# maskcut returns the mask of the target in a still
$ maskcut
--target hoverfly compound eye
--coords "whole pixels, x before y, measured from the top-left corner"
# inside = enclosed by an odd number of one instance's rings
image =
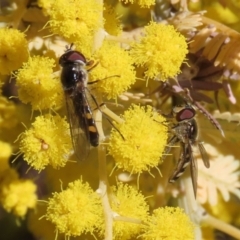
[[[73,62],[83,62],[85,64],[87,63],[86,58],[85,59],[84,55],[77,51],[71,51],[67,53],[65,54],[67,54],[66,57],[67,60]]]
[[[87,62],[87,61],[84,55],[77,51],[71,50],[67,50],[67,52],[66,52],[61,56],[59,60],[59,64],[62,66],[70,64],[79,63],[80,65],[84,65],[85,66]]]
[[[175,108],[174,111],[175,115],[176,113],[176,120],[179,122],[192,119],[192,117],[193,119],[196,113],[194,109],[190,107],[187,106],[183,108],[178,110],[177,112]]]

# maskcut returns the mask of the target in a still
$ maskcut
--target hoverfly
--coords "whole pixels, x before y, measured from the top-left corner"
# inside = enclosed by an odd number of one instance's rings
[[[190,169],[193,188],[195,197],[196,197],[197,185],[197,164],[195,160],[194,161],[192,146],[194,145],[198,145],[202,159],[206,168],[210,168],[209,158],[207,153],[203,145],[203,143],[197,140],[198,136],[198,128],[196,120],[194,119],[196,112],[191,106],[187,105],[181,108],[177,107],[174,108],[171,115],[175,117],[176,123],[174,123],[171,129],[172,136],[168,142],[168,146],[165,151],[165,154],[168,154],[175,143],[180,143],[181,151],[179,159],[176,167],[169,179],[169,182],[172,183],[176,181],[184,172],[185,168],[190,164]]]
[[[90,146],[97,147],[99,144],[99,135],[93,115],[91,107],[90,102],[94,101],[97,107],[96,101],[90,93],[87,87],[88,81],[88,72],[86,68],[85,68],[88,63],[84,55],[77,51],[71,49],[72,44],[59,59],[59,63],[62,67],[61,77],[61,81],[65,95],[66,99],[66,103],[69,121],[70,125],[70,129],[74,151],[78,158],[84,159],[87,156]]]

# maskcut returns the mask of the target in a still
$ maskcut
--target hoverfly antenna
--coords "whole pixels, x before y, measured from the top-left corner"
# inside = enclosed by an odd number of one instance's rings
[[[71,45],[66,45],[65,48],[66,48],[65,52],[71,51],[74,44],[74,43],[69,44]]]

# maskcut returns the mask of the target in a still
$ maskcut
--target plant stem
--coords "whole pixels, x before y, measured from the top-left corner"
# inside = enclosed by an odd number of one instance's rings
[[[102,203],[105,221],[105,240],[112,240],[112,239],[113,219],[111,207],[109,202],[108,193],[108,186],[109,186],[108,182],[106,164],[106,149],[104,145],[100,145],[98,148],[99,168],[99,189],[101,193],[102,197]]]
[[[180,180],[181,190],[185,193],[180,196],[178,201],[179,203],[179,207],[182,207],[185,211],[186,214],[190,217],[191,221],[195,223],[196,227],[195,228],[195,240],[201,240],[202,238],[202,234],[200,226],[200,220],[202,216],[202,209],[197,202],[194,195],[194,192],[190,175],[190,171],[188,167],[185,171],[185,176],[178,180]]]
[[[215,228],[220,230],[221,231],[226,233],[236,239],[240,239],[240,230],[233,226],[214,217],[208,214],[203,217],[202,222],[207,224]]]
[[[104,216],[105,220],[105,240],[112,240],[113,234],[112,235],[113,223],[113,219],[111,207],[109,201],[109,194],[108,196],[109,187],[107,171],[106,162],[106,149],[105,145],[100,143],[105,139],[105,137],[102,126],[102,114],[101,110],[97,109],[94,113],[94,119],[95,119],[99,135],[99,138],[100,144],[98,147],[98,157],[99,167],[98,165],[99,173],[99,187],[98,191],[100,192],[101,196],[102,203]],[[98,99],[102,99],[101,94],[98,94]]]
[[[114,216],[114,220],[117,221],[130,222],[128,223],[142,224],[142,221],[138,219],[131,218],[117,215],[118,216]]]
[[[124,122],[124,120],[117,115],[109,109],[108,109],[106,105],[105,104],[100,107],[101,111],[111,118],[112,119],[118,123],[120,123],[120,124]]]

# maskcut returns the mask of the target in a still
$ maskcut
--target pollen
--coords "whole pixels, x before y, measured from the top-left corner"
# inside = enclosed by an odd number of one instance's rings
[[[24,33],[12,28],[1,28],[0,31],[0,72],[2,75],[6,75],[11,73],[11,71],[15,70],[21,67],[23,63],[27,61],[29,56],[28,51],[28,44],[26,39]]]
[[[17,82],[19,98],[23,103],[30,103],[34,110],[54,108],[57,109],[61,107],[63,102],[63,92],[62,87],[58,78],[54,77],[53,73],[53,69],[55,66],[54,60],[47,57],[35,56],[31,58],[30,57],[28,62],[23,64],[23,67],[19,70],[18,70],[16,78]]]
[[[37,170],[43,170],[47,165],[51,165],[54,168],[64,167],[70,155],[72,150],[72,146],[71,141],[69,130],[69,126],[65,119],[58,116],[45,115],[47,116],[38,116],[35,121],[32,123],[32,127],[24,132],[21,136],[20,146],[20,150],[24,155],[24,160],[26,160],[30,166]]]
[[[125,122],[121,124],[116,124],[116,128],[121,132],[122,137],[116,129],[113,129],[110,136],[109,149],[109,153],[114,157],[117,167],[132,173],[141,173],[144,171],[149,171],[150,168],[155,167],[159,164],[162,155],[165,147],[167,143],[167,127],[163,123],[165,119],[160,115],[158,113],[154,112],[151,106],[147,106],[146,110],[142,107],[136,105],[132,105],[129,110],[125,111],[124,115],[122,116]]]
[[[138,219],[140,221],[145,221],[148,217],[149,208],[142,193],[138,191],[128,184],[118,183],[117,187],[115,186],[111,188],[116,198],[112,198],[111,204],[112,210],[117,214],[121,216],[126,216],[134,219]],[[142,224],[131,223],[122,221],[114,221],[113,232],[114,238],[115,240],[120,239],[118,240],[125,239],[130,239],[135,236],[142,232],[143,226]]]
[[[68,188],[59,193],[53,193],[52,199],[51,197],[48,202],[48,206],[46,215],[46,219],[50,221],[55,225],[57,230],[61,233],[63,233],[67,236],[78,236],[84,233],[97,231],[103,228],[103,213],[101,204],[101,200],[98,195],[98,194],[93,191],[87,183],[83,183],[82,180],[77,180],[69,184]]]
[[[194,238],[194,225],[190,220],[188,216],[184,213],[182,209],[178,208],[170,207],[163,207],[165,208],[161,208],[154,210],[152,216],[150,216],[145,226],[145,233],[142,235],[144,239],[149,240],[156,239],[173,240],[171,239],[186,240],[193,240]]]
[[[135,83],[135,71],[133,67],[133,60],[129,55],[128,51],[122,49],[117,43],[113,43],[108,41],[105,41],[102,46],[99,50],[93,57],[99,62],[97,66],[92,70],[90,78],[94,80],[99,80],[97,84],[98,84],[99,90],[109,99],[116,99],[118,95],[129,89],[132,84]],[[113,57],[113,55],[116,56],[118,57]]]
[[[158,78],[163,81],[168,78],[176,76],[180,71],[180,67],[185,59],[187,53],[188,53],[186,40],[185,37],[175,30],[173,26],[169,25],[165,25],[157,23],[152,22],[144,28],[145,32],[145,36],[142,37],[139,42],[132,43],[132,47],[130,52],[135,61],[138,66],[144,66],[146,69],[145,74],[147,78]]]

